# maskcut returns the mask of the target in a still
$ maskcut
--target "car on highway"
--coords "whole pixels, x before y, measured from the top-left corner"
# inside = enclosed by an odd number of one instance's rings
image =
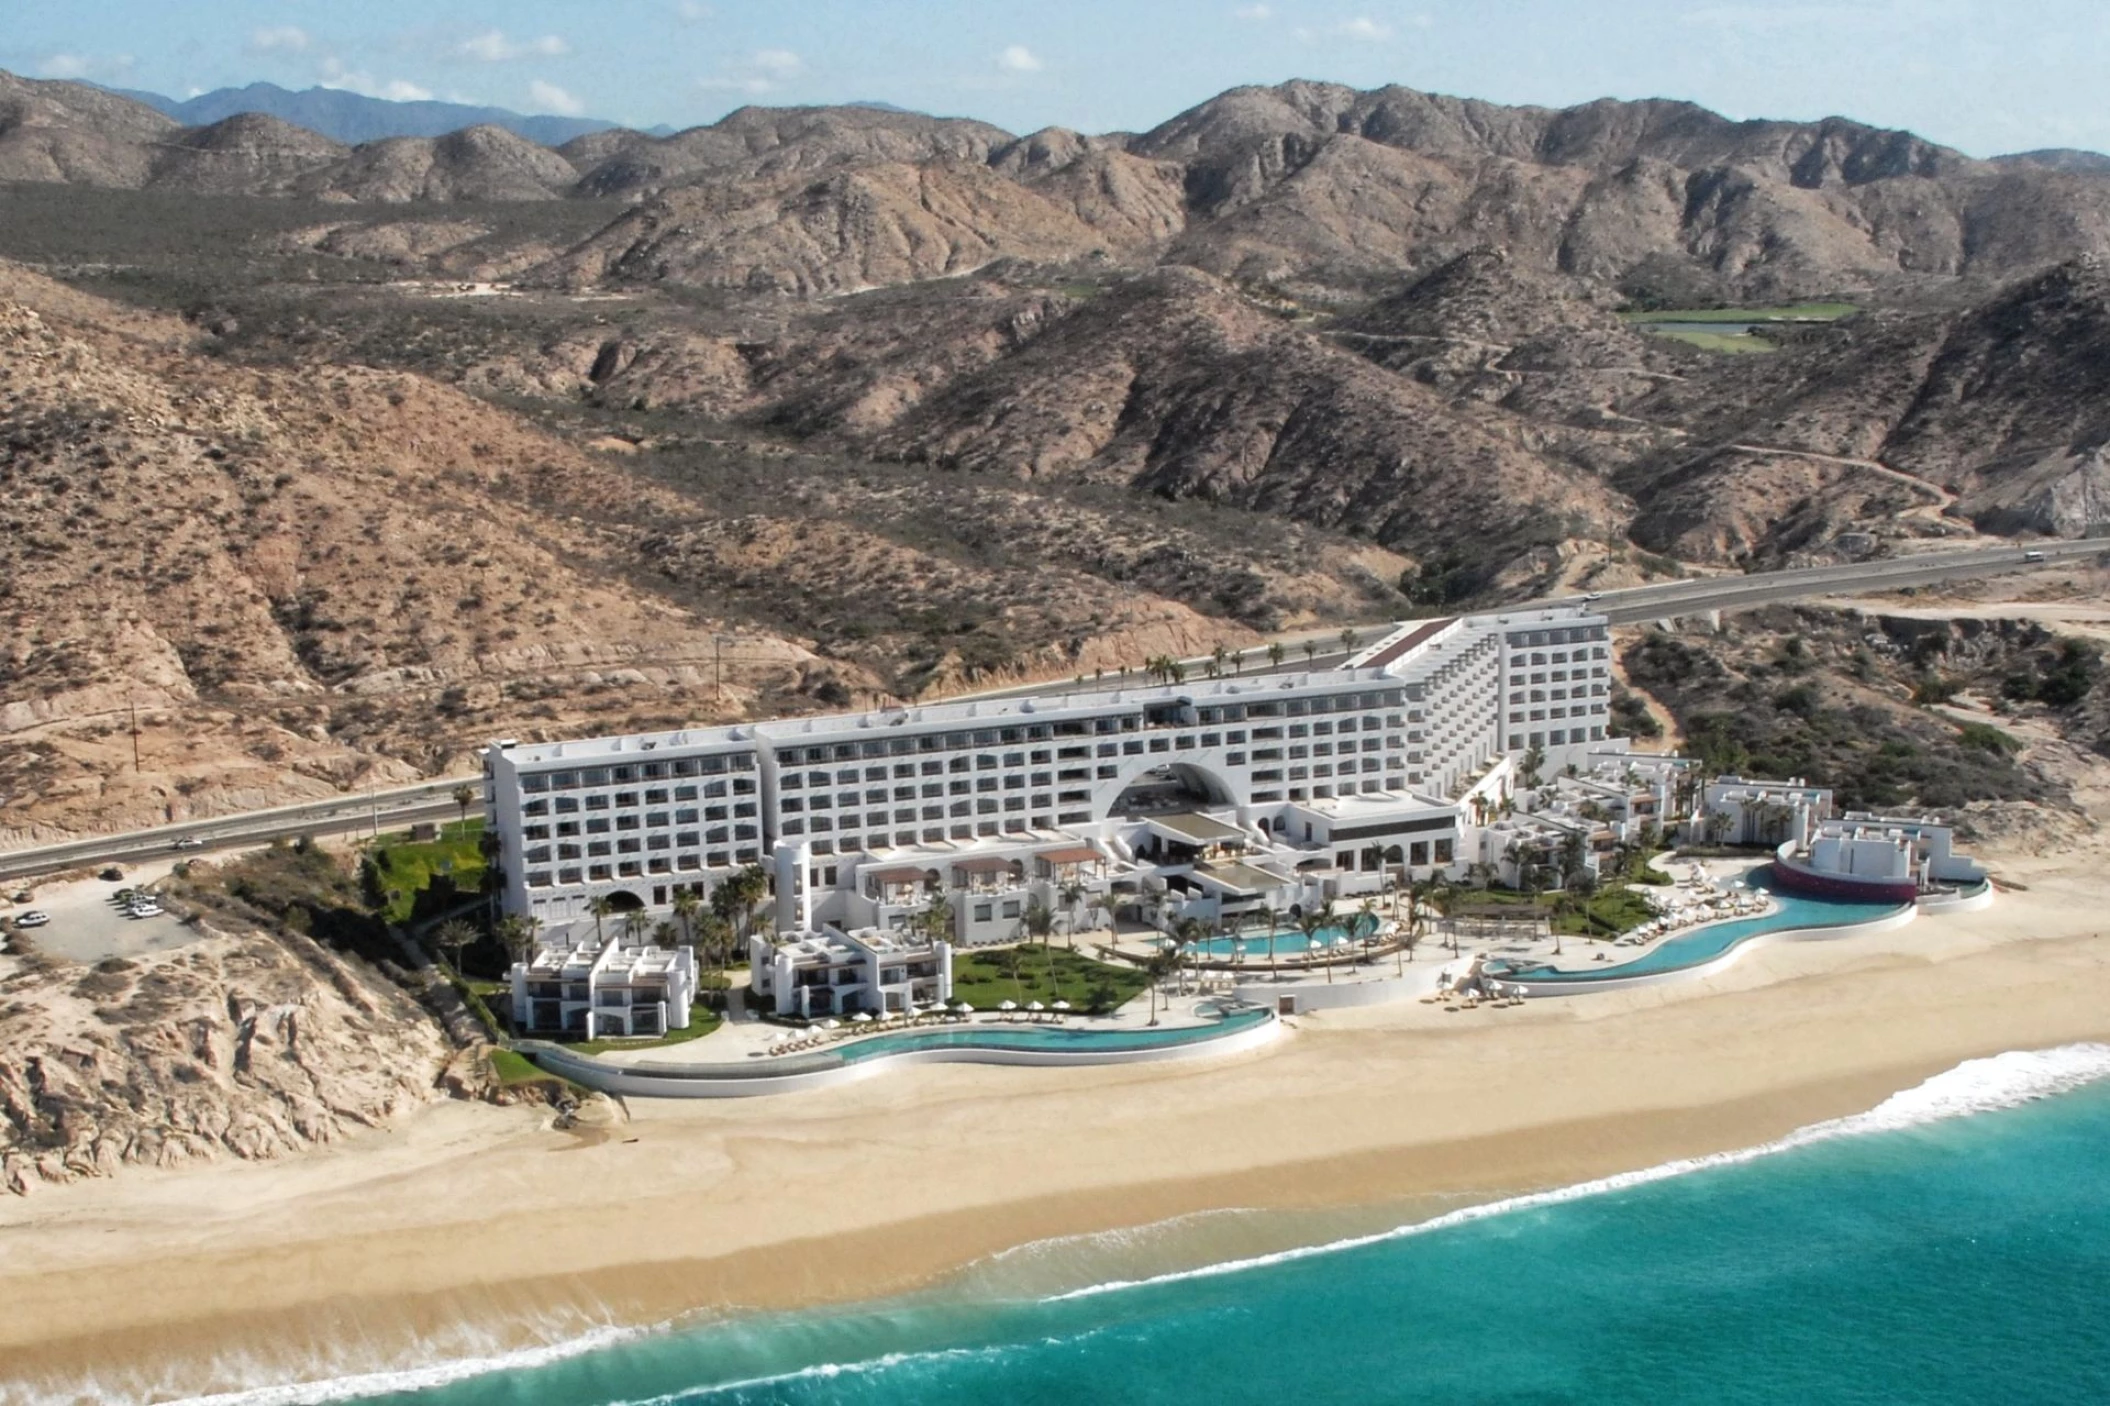
[[[173,846],[177,850],[198,848],[203,847],[205,842],[202,838],[195,836],[185,836],[175,840]]]
[[[1599,601],[1602,597],[1601,593],[1597,592],[1590,592],[1583,595],[1581,599],[1586,603],[1593,603]]]
[[[2046,552],[2036,549],[2031,549],[2024,552],[2022,558],[2026,562],[2041,562],[2046,560]]]
[[[40,910],[31,909],[15,916],[12,922],[17,929],[40,927],[49,923],[50,919],[48,914]]]

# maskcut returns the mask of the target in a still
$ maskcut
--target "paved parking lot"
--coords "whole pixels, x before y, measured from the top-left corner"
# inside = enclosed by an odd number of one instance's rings
[[[139,869],[120,881],[89,880],[36,886],[32,903],[0,906],[0,914],[9,918],[31,907],[51,914],[51,923],[22,934],[43,954],[89,964],[112,956],[130,956],[178,948],[200,940],[201,934],[165,913],[157,917],[133,920],[111,898],[120,889],[136,886],[166,873],[167,864]]]

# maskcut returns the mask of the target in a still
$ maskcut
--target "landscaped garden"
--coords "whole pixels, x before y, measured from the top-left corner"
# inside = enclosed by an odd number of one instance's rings
[[[1144,990],[1149,978],[1137,969],[1101,962],[1065,947],[1022,944],[1008,948],[955,953],[952,989],[955,999],[967,1001],[979,1010],[995,1010],[1007,999],[1022,1007],[1035,1000],[1050,1008],[1057,1000],[1066,1001],[1074,1012],[1102,1013],[1113,1010]]]

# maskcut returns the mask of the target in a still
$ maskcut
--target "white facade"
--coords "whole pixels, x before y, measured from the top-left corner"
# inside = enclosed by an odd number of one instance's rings
[[[1932,820],[1851,812],[1844,817],[1823,822],[1808,843],[1805,861],[1808,869],[1820,874],[1874,882],[1906,882],[1924,893],[1945,885],[1971,885],[1984,881],[1986,873],[1969,859],[1954,853],[1952,828]]]
[[[547,946],[510,970],[515,1030],[526,1032],[559,1032],[584,1038],[661,1036],[688,1027],[698,984],[694,952],[688,948],[664,949],[653,946],[626,946],[612,933],[605,942]]]
[[[1604,619],[1568,609],[1405,624],[1338,670],[1272,674],[1034,698],[995,699],[586,741],[493,745],[486,754],[488,822],[499,842],[505,909],[555,922],[580,918],[593,898],[661,910],[685,887],[699,892],[748,863],[772,871],[778,931],[899,930],[938,893],[953,905],[959,942],[1011,941],[1035,899],[1061,915],[1077,895],[1096,912],[1120,903],[1159,913],[1188,910],[1205,889],[1227,913],[1249,905],[1264,873],[1282,880],[1270,898],[1301,902],[1376,886],[1379,865],[1399,877],[1456,871],[1469,861],[1462,836],[1515,755],[1537,746],[1549,774],[1605,746],[1610,637]],[[1252,840],[1228,888],[1188,863],[1138,858],[1155,816],[1202,815]]]
[[[779,1017],[815,1018],[868,1012],[881,1014],[936,1007],[952,996],[952,949],[949,943],[869,930],[832,930],[787,934],[777,941],[757,935],[749,943],[751,992]]]
[[[1833,794],[1828,788],[1814,787],[1797,778],[1782,782],[1751,780],[1725,775],[1704,786],[1698,815],[1689,824],[1695,838],[1716,843],[1751,845],[1778,845],[1792,840],[1798,847],[1807,845],[1821,824],[1833,815]]]

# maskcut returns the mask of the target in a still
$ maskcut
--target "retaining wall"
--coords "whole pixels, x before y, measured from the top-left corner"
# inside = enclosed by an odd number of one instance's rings
[[[850,1062],[839,1059],[820,1067],[729,1071],[702,1065],[647,1064],[617,1065],[542,1042],[522,1042],[515,1047],[545,1070],[606,1093],[630,1097],[729,1098],[810,1091],[850,1083],[906,1065],[958,1063],[1040,1067],[1081,1067],[1098,1065],[1159,1063],[1225,1055],[1256,1048],[1278,1037],[1284,1028],[1271,1013],[1268,1018],[1231,1033],[1149,1048],[1063,1051],[944,1046],[898,1052]]]

